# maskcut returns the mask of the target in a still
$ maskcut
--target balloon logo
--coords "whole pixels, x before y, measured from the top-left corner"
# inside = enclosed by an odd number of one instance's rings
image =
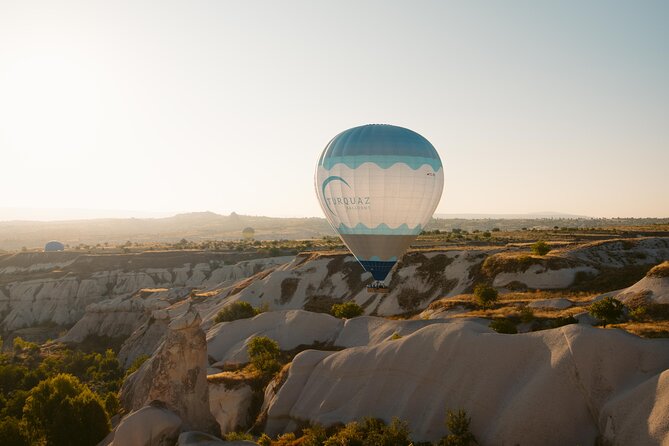
[[[370,272],[376,281],[384,281],[395,264],[429,221],[440,200],[443,188],[443,168],[438,153],[429,141],[417,133],[405,128],[389,125],[365,125],[347,130],[334,137],[327,145],[320,156],[315,173],[315,187],[319,202],[327,219],[366,271]]]
[[[325,189],[327,186],[331,181],[335,181],[337,180],[343,182],[345,185],[350,187],[348,183],[342,178],[338,176],[330,176],[323,181],[321,189],[322,189],[322,196],[325,196]],[[334,214],[334,213],[330,207],[330,203],[326,202],[326,206],[331,213]]]

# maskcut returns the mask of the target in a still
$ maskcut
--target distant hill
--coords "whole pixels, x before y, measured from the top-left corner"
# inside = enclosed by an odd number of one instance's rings
[[[207,240],[235,240],[243,238],[242,231],[245,227],[252,227],[255,232],[254,237],[259,240],[300,239],[336,235],[325,218],[282,218],[241,215],[234,213],[222,215],[211,212],[194,212],[159,218],[111,218],[58,221],[28,221],[24,220],[0,221],[0,251],[40,248],[48,241],[57,240],[67,245],[74,246],[81,244],[93,245],[107,243],[111,245],[123,244],[127,241],[142,243],[173,243],[183,239],[195,242]],[[613,219],[589,218],[553,213],[546,213],[514,218],[512,214],[493,217],[494,214],[464,214],[459,217],[444,217],[449,214],[438,214],[427,226],[427,230],[490,230],[497,228],[504,230],[518,230],[524,228],[549,228],[558,227],[583,228],[667,224],[669,219],[629,218]]]
[[[238,215],[234,212],[227,216],[209,212],[196,212],[161,218],[114,218],[60,221],[23,221],[19,220],[0,222],[0,249],[11,250],[42,247],[48,240],[58,240],[69,245],[106,243],[115,244],[127,241],[138,242],[175,242],[185,238],[191,241],[197,241],[211,239],[242,239],[242,230],[246,227],[254,227],[256,239],[297,239],[335,235],[325,218],[280,218]]]
[[[593,218],[587,216],[547,211],[549,212],[543,212],[520,214],[483,214],[485,213],[478,214],[474,213],[464,214],[435,214],[434,218],[451,219],[535,219],[558,218],[565,219],[569,218],[574,219],[586,219]]]

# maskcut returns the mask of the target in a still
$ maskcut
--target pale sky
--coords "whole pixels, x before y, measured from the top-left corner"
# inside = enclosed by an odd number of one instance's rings
[[[314,165],[327,142],[341,130],[368,123],[387,123],[409,127],[429,139],[439,152],[445,167],[445,189],[437,213],[514,213],[553,211],[593,216],[669,216],[669,2],[665,1],[341,1],[52,1],[0,0],[0,208],[120,209],[148,213],[203,211],[278,216],[322,216],[313,188]]]

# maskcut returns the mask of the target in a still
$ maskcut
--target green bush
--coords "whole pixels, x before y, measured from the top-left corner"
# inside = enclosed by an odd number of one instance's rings
[[[230,432],[224,435],[224,440],[232,442],[233,441],[254,441],[254,437],[250,434],[245,432]]]
[[[241,301],[236,301],[226,306],[218,312],[214,320],[215,323],[226,322],[253,317],[259,314],[259,310],[255,309],[251,304]]]
[[[338,318],[344,318],[348,319],[353,318],[359,316],[363,314],[363,308],[353,301],[349,301],[341,304],[334,304],[331,309],[331,314]]]
[[[470,432],[469,427],[471,419],[464,410],[459,410],[455,412],[448,409],[446,421],[446,425],[450,433],[442,439],[439,443],[440,446],[472,446],[478,444],[474,435]]]
[[[53,377],[43,381],[30,391],[23,410],[23,418],[34,443],[45,441],[50,446],[88,446],[96,444],[110,432],[110,423],[102,401],[99,397],[72,375],[59,374]]]
[[[548,328],[556,328],[571,324],[577,324],[578,320],[572,316],[571,315],[569,316],[559,317],[552,319],[548,320],[547,323]]]
[[[551,249],[551,248],[546,242],[542,241],[537,241],[531,245],[531,249],[534,254],[541,256],[545,255],[552,250]]]
[[[490,285],[484,284],[478,284],[474,289],[474,294],[479,304],[484,308],[486,308],[498,300],[498,291]]]
[[[300,446],[321,446],[324,444],[328,437],[326,429],[322,425],[316,424],[310,427],[303,429],[303,435],[300,441]]]
[[[262,336],[256,336],[249,343],[247,349],[251,364],[259,371],[264,374],[273,374],[277,372],[281,369],[281,365],[279,361],[280,353],[281,353],[277,342],[268,337]]]
[[[407,446],[411,444],[408,427],[406,423],[394,417],[390,425],[387,425],[381,420],[373,418],[365,418],[362,423],[352,422],[347,424],[335,434],[328,438],[323,444],[325,446]]]
[[[270,437],[265,433],[263,433],[258,439],[257,441],[256,441],[259,446],[272,446],[272,442],[271,437]]]
[[[30,442],[25,430],[21,425],[18,419],[11,417],[7,417],[0,420],[0,445],[7,446],[30,446]]]
[[[589,306],[589,311],[592,316],[607,324],[615,323],[621,321],[623,318],[625,306],[621,301],[609,296],[595,302]]]
[[[534,319],[534,313],[532,309],[526,305],[525,305],[521,307],[519,311],[519,315],[521,322],[526,323],[532,322]]]
[[[495,331],[499,333],[506,334],[516,334],[517,330],[516,325],[510,320],[506,318],[498,318],[500,319],[495,319],[490,323],[489,327]]]

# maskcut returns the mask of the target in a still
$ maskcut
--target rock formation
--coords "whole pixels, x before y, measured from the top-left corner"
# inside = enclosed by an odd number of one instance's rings
[[[466,321],[433,324],[401,338],[335,352],[309,350],[298,355],[293,361],[288,378],[269,406],[266,431],[271,434],[292,430],[305,420],[328,425],[373,416],[389,421],[395,415],[407,421],[415,439],[435,441],[446,433],[444,422],[447,409],[465,409],[472,418],[471,428],[481,444],[593,444],[600,431],[615,444],[631,444],[618,439],[635,439],[632,444],[659,444],[669,438],[669,396],[665,369],[669,368],[669,340],[642,339],[617,330],[606,330],[576,325],[526,334],[508,335],[494,333],[480,324]]]
[[[131,413],[124,418],[113,433],[113,440],[110,446],[165,446],[174,444],[179,434],[182,422],[179,417],[159,403],[154,403]]]
[[[209,394],[206,376],[207,358],[205,334],[200,327],[201,320],[197,312],[193,309],[190,301],[186,301],[181,304],[184,313],[170,321],[165,339],[154,355],[135,372],[126,379],[121,390],[121,403],[126,412],[137,410],[154,400],[161,401],[183,420],[184,429],[218,433],[219,429],[209,410]]]

